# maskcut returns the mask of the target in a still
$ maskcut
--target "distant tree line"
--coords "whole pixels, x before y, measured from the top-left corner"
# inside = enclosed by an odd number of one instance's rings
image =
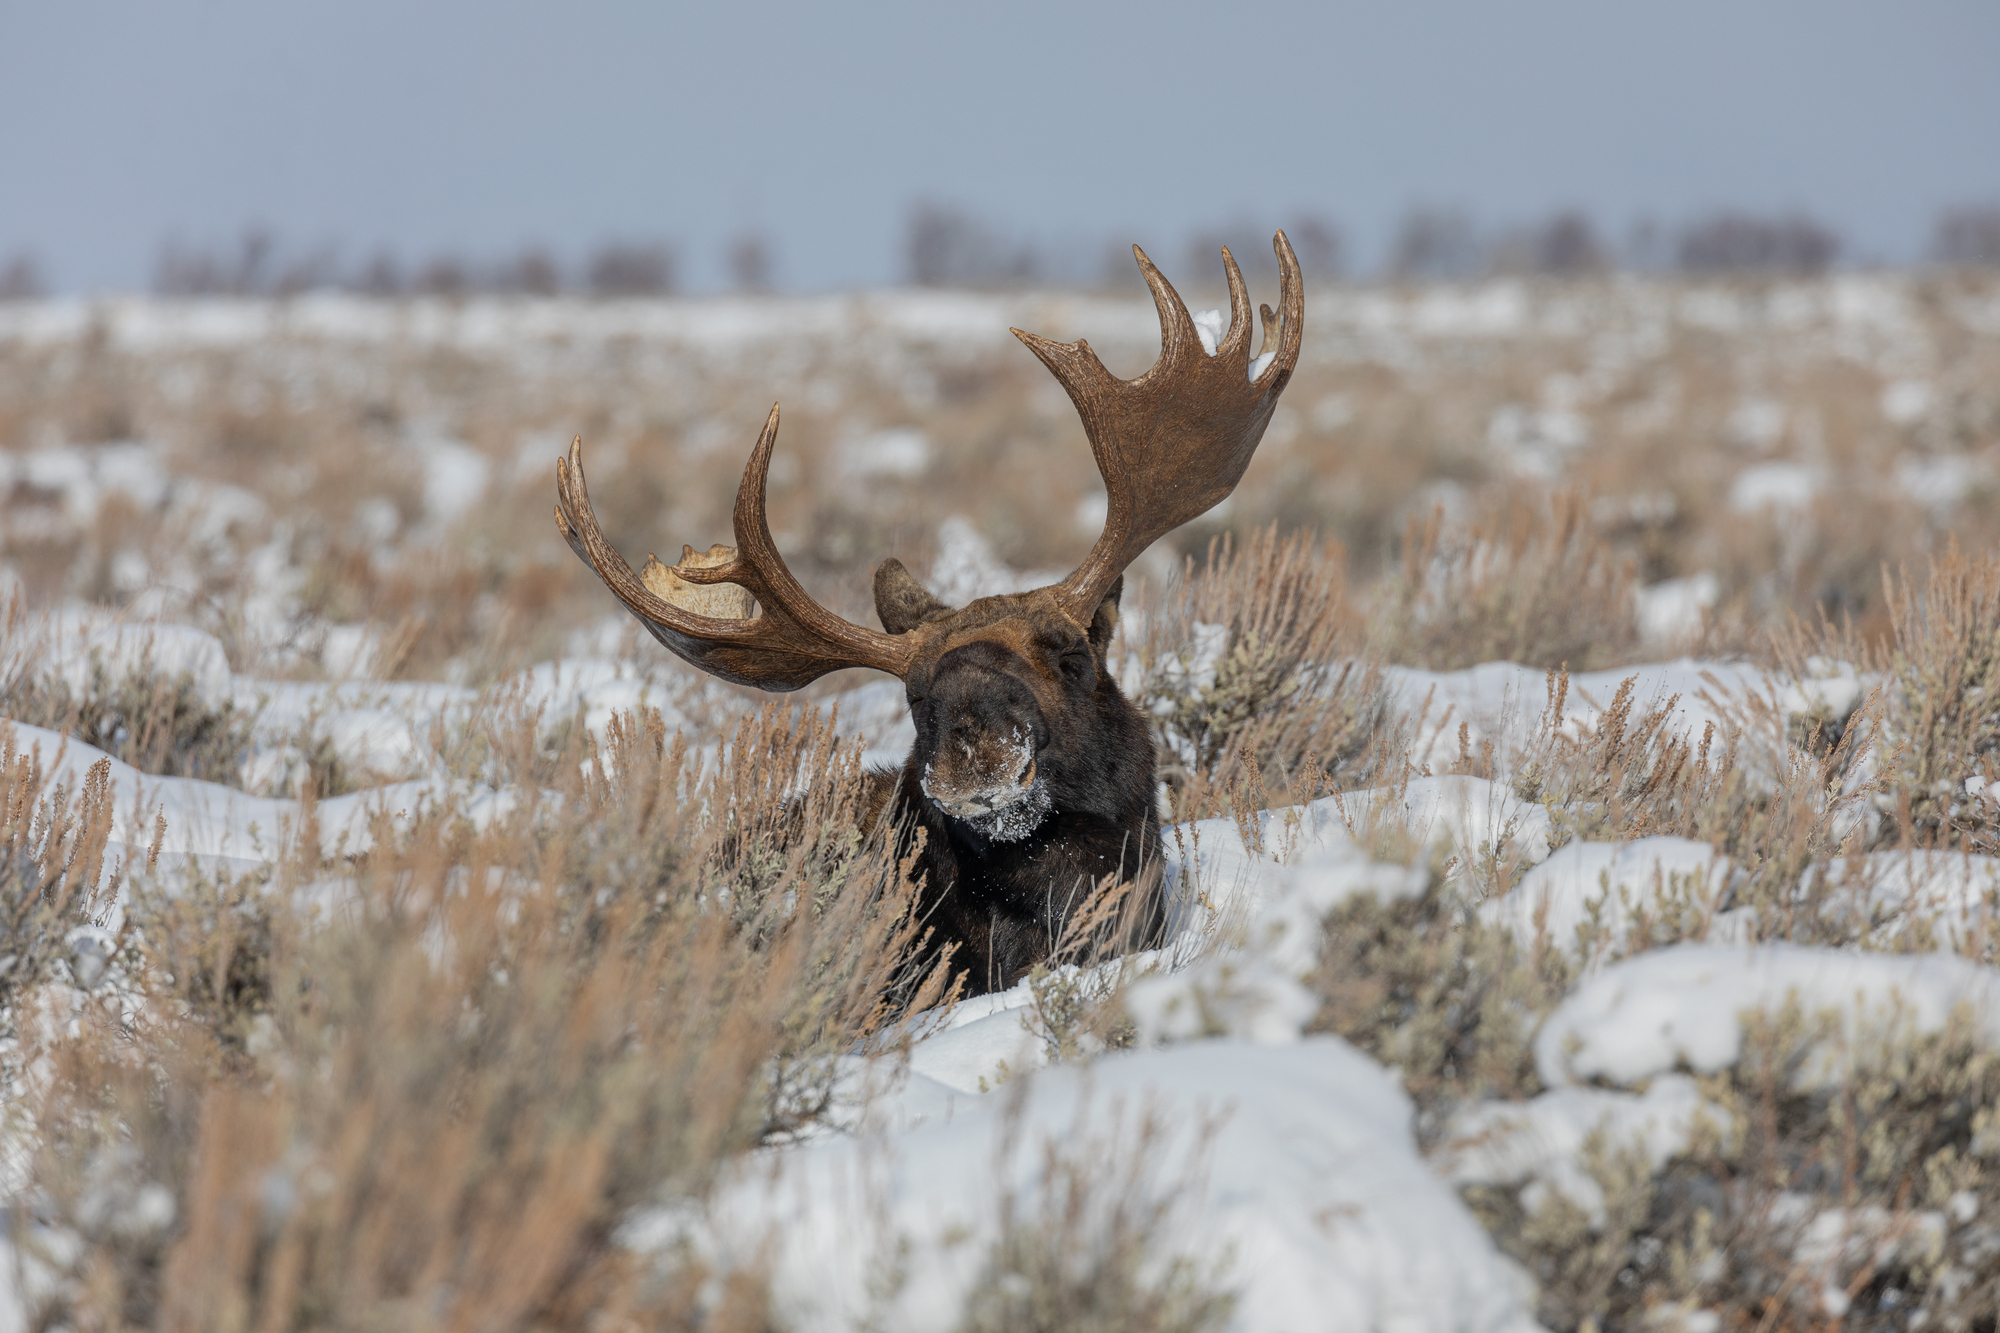
[[[1767,214],[1724,209],[1671,227],[1643,220],[1612,240],[1581,210],[1562,210],[1529,225],[1482,229],[1464,210],[1417,206],[1400,219],[1379,272],[1392,280],[1460,280],[1492,274],[1579,276],[1618,270],[1699,274],[1809,275],[1826,271],[1843,257],[1845,243],[1835,229],[1801,211]],[[680,252],[665,241],[607,241],[569,264],[541,245],[493,261],[444,252],[411,261],[385,248],[350,262],[337,247],[287,248],[269,229],[252,227],[230,242],[201,244],[169,239],[156,254],[152,289],[167,296],[282,296],[312,290],[345,290],[377,296],[588,295],[605,298],[662,296],[679,290]],[[1062,286],[1137,291],[1140,280],[1125,240],[1022,237],[962,207],[926,200],[908,210],[903,241],[904,278],[917,286],[988,288]],[[1253,282],[1275,281],[1269,221],[1236,220],[1148,251],[1192,289],[1221,285],[1218,251],[1227,243]],[[2000,268],[2000,203],[1947,208],[1937,217],[1925,259],[1946,267]],[[1302,212],[1281,220],[1309,279],[1334,279],[1354,271],[1342,229],[1321,214]],[[774,281],[773,247],[762,234],[746,230],[729,241],[722,259],[735,289],[768,292]],[[49,286],[32,253],[0,254],[0,303],[46,296]]]
[[[565,264],[549,248],[533,244],[499,260],[484,261],[446,252],[411,262],[384,248],[353,264],[344,263],[336,247],[285,253],[268,230],[253,227],[228,245],[197,245],[174,240],[163,245],[155,263],[153,289],[164,296],[280,296],[310,290],[347,290],[378,296],[424,295],[450,297],[489,294],[537,296],[584,294],[606,298],[660,296],[679,290],[679,252],[663,241],[612,241],[601,244],[573,264]],[[769,241],[748,231],[731,240],[723,257],[733,283],[742,290],[767,290],[771,284],[773,263]]]
[[[1584,275],[1619,270],[1721,274],[1809,275],[1824,272],[1842,257],[1845,242],[1832,227],[1799,210],[1771,215],[1725,209],[1670,227],[1642,221],[1614,242],[1581,210],[1562,210],[1532,224],[1484,230],[1463,210],[1418,206],[1403,216],[1391,239],[1381,274],[1396,280],[1460,280],[1492,274]],[[926,201],[909,210],[905,236],[906,277],[918,286],[1001,287],[1052,284],[1130,287],[1139,279],[1124,244],[1037,242],[1015,237],[962,208]],[[1179,252],[1150,251],[1157,262],[1186,265],[1173,275],[1197,286],[1221,283],[1218,250],[1227,243],[1252,280],[1274,264],[1269,249],[1270,223],[1200,229]],[[2000,204],[1949,209],[1937,219],[1927,258],[1946,266],[2000,267]],[[1320,214],[1302,213],[1282,222],[1308,278],[1347,276],[1349,253],[1341,228]]]

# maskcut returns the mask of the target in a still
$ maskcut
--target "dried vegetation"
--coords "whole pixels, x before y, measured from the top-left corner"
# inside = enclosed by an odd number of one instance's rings
[[[1810,283],[1503,282],[1475,288],[1315,294],[1308,355],[1227,520],[1194,527],[1129,597],[1124,671],[1155,722],[1176,818],[1231,815],[1422,774],[1389,691],[1390,663],[1440,670],[1503,657],[1549,670],[1546,710],[1513,749],[1462,744],[1455,766],[1548,807],[1556,843],[1671,834],[1711,845],[1737,868],[1724,901],[1677,883],[1570,938],[1515,938],[1481,912],[1523,866],[1435,867],[1429,893],[1397,904],[1350,900],[1325,922],[1314,1022],[1400,1069],[1429,1145],[1470,1101],[1537,1094],[1532,1032],[1597,957],[1730,936],[1903,952],[1942,946],[2000,963],[1993,900],[1953,916],[1874,895],[1867,852],[1996,851],[2000,770],[2000,489],[2000,295],[1982,278],[1849,275]],[[692,1251],[641,1261],[617,1242],[620,1218],[642,1201],[699,1210],[710,1183],[744,1150],[809,1132],[835,1108],[839,1058],[867,1043],[893,1057],[899,1016],[943,997],[942,975],[920,974],[905,871],[851,817],[859,761],[810,710],[677,735],[641,710],[597,732],[516,715],[490,696],[444,754],[453,776],[527,794],[490,823],[441,809],[330,862],[306,836],[257,876],[106,859],[117,828],[100,782],[63,786],[0,730],[0,1044],[7,1134],[36,1145],[10,1234],[49,1241],[30,1256],[40,1328],[772,1327],[759,1273],[709,1273]],[[609,648],[602,599],[547,522],[550,461],[576,429],[631,482],[601,500],[606,530],[630,553],[722,536],[747,430],[774,391],[789,403],[771,514],[804,581],[859,618],[872,562],[892,550],[922,568],[945,513],[965,515],[1013,569],[1067,567],[1095,527],[1076,514],[1096,485],[1070,411],[1014,349],[901,334],[703,350],[676,335],[340,338],[302,320],[262,338],[146,341],[130,312],[106,306],[72,336],[0,338],[0,558],[32,602],[68,597],[200,623],[246,674],[493,681],[532,661]],[[1790,1075],[1826,1018],[1795,1010],[1766,1015],[1740,1061],[1701,1090],[1727,1117],[1659,1170],[1603,1137],[1585,1154],[1601,1213],[1481,1185],[1468,1198],[1539,1282],[1550,1327],[1804,1329],[1842,1313],[1857,1328],[1990,1328],[1999,1312],[1994,1050],[1962,1022],[1805,1093]],[[1166,1207],[1138,1181],[1048,1159],[1036,1211],[1011,1199],[966,1327],[1221,1327],[1226,1275],[1148,1258]],[[244,722],[160,671],[59,689],[0,651],[5,717],[70,732],[152,773],[231,779]],[[1855,688],[1735,702],[1707,736],[1675,730],[1672,702],[1622,690],[1587,731],[1564,723],[1568,674],[1683,651],[1744,654],[1808,683],[1846,662]],[[1053,1057],[1076,1060],[1131,1038],[1111,1002],[1059,966],[1036,978],[1036,1022]],[[1641,589],[1707,576],[1691,612],[1647,620]],[[1143,339],[1092,336],[1119,372],[1141,369]]]

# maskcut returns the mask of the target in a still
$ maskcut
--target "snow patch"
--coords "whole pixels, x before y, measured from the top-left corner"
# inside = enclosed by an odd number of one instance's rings
[[[1732,1066],[1741,1055],[1745,1012],[1774,1012],[1793,997],[1808,1015],[1829,1011],[1841,1018],[1840,1033],[1800,1065],[1795,1081],[1803,1090],[1836,1084],[1866,1048],[1941,1031],[1957,1006],[1968,1005],[1980,1036],[2000,1047],[2000,973],[1948,954],[1896,955],[1773,944],[1749,948],[1719,945],[1679,945],[1614,963],[1569,996],[1544,1023],[1533,1043],[1538,1071],[1545,1084],[1558,1086],[1599,1081],[1628,1087],[1683,1069],[1709,1074]]]
[[[1488,923],[1509,930],[1521,943],[1542,940],[1578,958],[1587,970],[1595,970],[1626,951],[1628,935],[1644,921],[1658,921],[1663,914],[1689,928],[1683,914],[1692,913],[1697,922],[1708,922],[1725,906],[1734,862],[1703,844],[1679,837],[1653,836],[1626,843],[1572,842],[1530,869],[1510,891],[1479,906],[1479,916]]]
[[[849,1329],[865,1317],[884,1330],[933,1330],[953,1326],[997,1236],[1002,1196],[1028,1224],[1061,1208],[1062,1181],[1044,1171],[1046,1151],[1099,1180],[1094,1197],[1115,1189],[1145,1121],[1156,1127],[1140,1189],[1178,1194],[1158,1242],[1161,1254],[1230,1261],[1225,1280],[1239,1293],[1232,1328],[1351,1330],[1422,1328],[1529,1333],[1528,1284],[1413,1148],[1409,1104],[1392,1075],[1339,1040],[1320,1037],[1283,1050],[1214,1042],[1108,1056],[1087,1067],[1037,1073],[1018,1098],[983,1098],[886,1140],[829,1140],[750,1163],[722,1191],[694,1243],[725,1268],[768,1257],[780,1321],[801,1331]],[[685,1219],[663,1211],[635,1219],[624,1232],[629,1245],[666,1249],[690,1234]],[[868,1280],[893,1258],[904,1280],[886,1292]]]
[[[1728,504],[1732,511],[1744,514],[1753,514],[1764,511],[1787,513],[1805,509],[1826,486],[1825,469],[1800,463],[1774,462],[1750,467],[1737,476],[1728,493]]]

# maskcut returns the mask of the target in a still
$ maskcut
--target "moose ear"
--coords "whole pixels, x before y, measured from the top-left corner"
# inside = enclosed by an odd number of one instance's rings
[[[1119,601],[1122,593],[1123,579],[1121,575],[1113,584],[1097,608],[1087,633],[1088,641],[1100,655],[1106,651],[1116,629],[1119,612]]]
[[[878,567],[873,582],[877,613],[884,630],[891,634],[905,634],[938,612],[946,611],[950,608],[916,580],[897,559],[890,557]]]

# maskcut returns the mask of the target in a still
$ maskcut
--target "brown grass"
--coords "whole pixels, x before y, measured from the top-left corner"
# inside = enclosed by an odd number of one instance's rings
[[[704,766],[651,718],[616,725],[603,752],[575,747],[554,766],[568,780],[481,832],[447,810],[342,867],[289,859],[266,879],[141,880],[132,890],[124,987],[83,1001],[84,1039],[29,1044],[50,1063],[30,1104],[41,1142],[33,1166],[47,1224],[73,1232],[82,1248],[43,1256],[66,1276],[41,1318],[92,1327],[568,1327],[599,1318],[693,1321],[696,1272],[641,1270],[611,1240],[616,1221],[636,1203],[696,1200],[729,1156],[824,1112],[836,1056],[944,994],[944,972],[913,976],[907,963],[920,932],[903,869],[841,817],[854,798],[858,766],[817,717],[769,713],[742,724],[727,759]],[[77,842],[76,821],[15,762],[7,769],[9,809],[53,811],[59,851]],[[738,835],[802,815],[807,835],[776,855]],[[716,1315],[722,1327],[756,1327],[755,1300]],[[818,774],[803,812],[782,803],[791,783]],[[90,878],[83,864],[52,885],[67,903]],[[86,826],[101,842],[110,816],[85,801]],[[163,1189],[171,1218],[146,1212],[146,1199]],[[38,902],[24,884],[9,902]]]
[[[1633,612],[1635,585],[1631,560],[1615,551],[1590,519],[1588,498],[1578,491],[1557,491],[1542,504],[1517,500],[1496,516],[1447,526],[1442,509],[1408,520],[1398,570],[1386,577],[1376,593],[1371,638],[1389,660],[1445,671],[1494,660],[1583,671],[1632,659],[1638,638]]]
[[[614,1243],[618,1218],[640,1202],[699,1209],[708,1185],[750,1146],[791,1139],[827,1115],[842,1054],[895,1047],[898,1016],[942,996],[942,976],[912,974],[920,933],[902,868],[849,817],[857,762],[814,714],[775,714],[677,739],[651,718],[626,717],[599,747],[572,725],[541,732],[492,698],[443,747],[453,773],[529,793],[510,815],[477,831],[448,810],[333,863],[293,852],[266,876],[185,878],[102,864],[111,819],[100,785],[59,792],[1,740],[0,993],[15,1111],[35,1125],[33,1224],[15,1228],[55,1271],[42,1327],[767,1327],[758,1273],[707,1274],[685,1254],[641,1265]],[[1503,658],[1549,669],[1550,707],[1521,755],[1464,752],[1459,766],[1550,806],[1558,839],[1681,835],[1722,849],[1744,870],[1729,901],[1751,938],[1882,949],[1931,948],[1925,923],[1854,921],[1827,858],[1891,847],[1994,851],[2000,823],[1964,780],[1996,777],[2000,656],[2000,351],[1991,278],[1965,274],[1794,282],[1582,280],[1449,289],[1315,290],[1308,353],[1230,510],[1177,534],[1180,580],[1134,570],[1140,696],[1162,736],[1176,816],[1230,814],[1407,776],[1407,738],[1386,706],[1379,662],[1443,669]],[[733,358],[672,337],[483,344],[349,343],[286,331],[233,346],[123,340],[109,314],[73,340],[0,342],[0,556],[30,602],[156,607],[219,634],[237,671],[313,678],[328,624],[368,624],[384,646],[378,675],[485,683],[557,654],[615,608],[548,522],[549,462],[571,432],[586,434],[608,532],[631,555],[722,538],[743,456],[771,396],[787,402],[771,516],[793,570],[833,607],[865,621],[867,573],[891,551],[922,569],[944,515],[968,516],[1014,568],[1067,569],[1095,536],[1076,508],[1099,491],[1074,413],[1021,353],[880,331],[776,343]],[[1587,1155],[1607,1199],[1606,1223],[1476,1190],[1476,1210],[1541,1282],[1551,1327],[1646,1327],[1683,1304],[1760,1332],[1821,1322],[1772,1208],[1783,1191],[1819,1209],[1872,1204],[1905,1225],[1969,1191],[1975,1220],[1946,1226],[1939,1253],[1844,1268],[1858,1326],[1989,1326],[1993,1062],[1968,1031],[1911,1046],[1902,1066],[1805,1098],[1782,1077],[1819,1019],[1778,1013],[1710,1093],[1748,1129],[1652,1174],[1607,1142]],[[1528,1038],[1575,978],[1573,955],[1484,926],[1476,897],[1508,889],[1522,867],[1499,864],[1392,907],[1353,901],[1326,923],[1316,1023],[1399,1068],[1427,1140],[1466,1099],[1537,1093]],[[1124,1186],[1051,1156],[1047,1216],[1010,1215],[968,1318],[974,1326],[1207,1326],[1223,1311],[1210,1278],[1149,1288],[1135,1278],[1158,1220]],[[1880,683],[1857,709],[1787,723],[1775,699],[1741,700],[1706,738],[1674,732],[1670,704],[1623,689],[1588,736],[1560,727],[1566,674],[1683,652],[1742,654],[1796,674],[1811,656],[1842,658]],[[150,771],[218,776],[236,726],[152,676],[56,699],[0,652],[9,714],[86,735]],[[31,453],[137,438],[154,441],[172,493],[154,504],[113,491],[90,513],[33,479]],[[1110,998],[1056,966],[1036,977],[1033,1023],[1053,1056],[1078,1060],[1127,1039]],[[420,464],[435,437],[461,440],[493,468],[488,493],[453,524],[432,512]],[[1708,571],[1721,593],[1701,627],[1646,643],[1632,616],[1637,588]],[[856,472],[854,442],[889,427],[921,430],[930,454],[911,474]],[[1729,503],[1748,467],[1812,468],[1819,489],[1795,506]],[[1619,952],[1704,938],[1714,913],[1662,910],[1637,920]],[[1528,311],[1505,335],[1431,314],[1505,298]],[[1904,486],[1913,468],[1971,480],[1934,501]],[[94,934],[121,888],[129,909],[105,956]],[[1152,348],[1109,340],[1107,360],[1136,374]],[[1957,946],[1991,963],[1991,929]]]
[[[1369,658],[1353,622],[1342,549],[1305,531],[1284,536],[1269,526],[1238,543],[1228,536],[1213,540],[1200,564],[1190,558],[1160,604],[1144,612],[1143,631],[1131,643],[1144,683],[1134,700],[1153,720],[1161,755],[1161,777],[1170,790],[1178,820],[1312,799],[1326,791],[1361,785],[1392,764],[1394,729],[1379,669]]]

